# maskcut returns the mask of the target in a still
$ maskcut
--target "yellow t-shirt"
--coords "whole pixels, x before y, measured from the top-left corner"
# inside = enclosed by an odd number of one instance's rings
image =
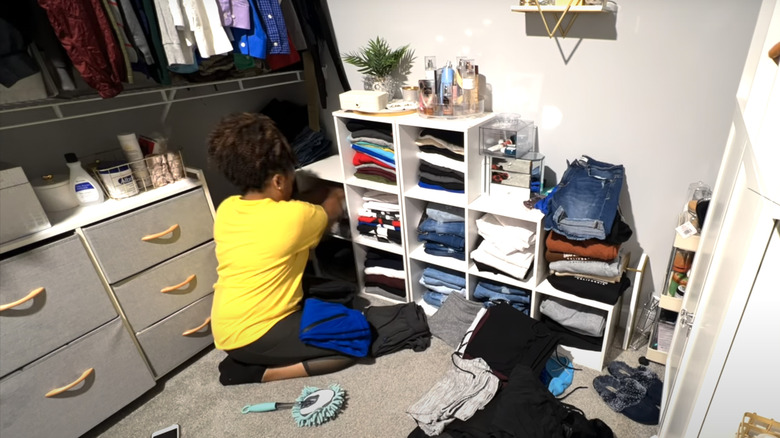
[[[308,258],[309,250],[317,245],[327,226],[327,216],[323,207],[299,201],[245,200],[236,195],[224,200],[218,207],[214,227],[218,273],[211,313],[211,327],[216,347],[223,350],[230,350],[250,344],[268,332],[273,325],[299,308],[303,295],[301,280]]]

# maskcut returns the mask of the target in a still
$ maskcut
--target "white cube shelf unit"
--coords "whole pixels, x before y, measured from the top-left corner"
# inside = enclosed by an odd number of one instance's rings
[[[441,267],[462,273],[466,279],[467,297],[472,300],[475,286],[481,278],[528,290],[531,296],[531,317],[539,318],[539,300],[541,295],[553,295],[581,303],[585,301],[564,293],[557,293],[541,287],[547,274],[547,265],[544,259],[544,242],[543,215],[540,211],[526,208],[523,204],[524,199],[490,196],[486,191],[485,158],[479,154],[479,127],[492,119],[494,115],[488,114],[475,118],[449,120],[422,118],[415,114],[391,117],[366,115],[337,110],[333,115],[335,124],[339,155],[306,167],[301,171],[313,177],[344,183],[359,289],[365,293],[363,269],[367,251],[372,248],[403,256],[406,290],[405,298],[388,295],[374,295],[391,303],[416,302],[430,314],[437,310],[423,301],[424,288],[419,282],[424,269],[429,266]],[[534,248],[534,263],[525,279],[479,271],[469,255],[480,242],[476,224],[477,219],[488,214],[519,220],[536,233]],[[419,187],[419,159],[415,142],[424,128],[448,131],[462,135],[465,149],[465,193],[455,193]],[[392,131],[395,153],[397,185],[384,184],[357,178],[352,160],[354,152],[347,138],[350,133],[346,125],[351,119],[385,124]],[[466,261],[425,253],[422,242],[417,240],[417,227],[431,202],[458,208],[464,212],[466,233],[465,246]],[[402,244],[380,242],[359,234],[357,230],[357,215],[363,203],[362,195],[371,189],[397,196],[401,214]],[[575,363],[600,370],[617,321],[615,310],[619,308],[620,302],[615,306],[608,306],[610,318],[602,352],[575,353]],[[605,306],[592,304],[600,309]]]

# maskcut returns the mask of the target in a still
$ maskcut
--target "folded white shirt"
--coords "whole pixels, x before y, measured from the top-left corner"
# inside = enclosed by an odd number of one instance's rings
[[[518,279],[523,279],[526,275],[530,266],[523,268],[505,261],[488,253],[485,249],[481,246],[471,252],[471,258],[474,260],[497,269],[503,273],[514,277]]]
[[[492,242],[497,246],[503,249],[508,253],[513,250],[524,250],[533,245],[536,239],[535,230],[529,230],[530,224],[515,218],[500,217],[489,213],[476,220],[476,223],[479,235]]]
[[[377,266],[370,267],[366,267],[363,272],[367,275],[381,275],[392,278],[401,279],[405,279],[405,272],[401,270],[397,270],[389,268]]]
[[[466,163],[449,158],[439,154],[423,152],[419,151],[421,152],[417,152],[417,156],[422,160],[434,165],[465,174],[466,168]]]

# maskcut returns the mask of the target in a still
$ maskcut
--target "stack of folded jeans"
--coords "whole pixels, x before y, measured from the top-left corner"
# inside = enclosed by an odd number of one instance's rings
[[[534,252],[535,232],[528,223],[520,220],[491,214],[485,214],[476,221],[478,233],[483,239],[475,250],[471,252],[471,258],[475,263],[479,271],[483,272],[508,275],[518,279],[525,279],[534,260]]]
[[[423,295],[423,300],[438,309],[451,293],[456,293],[466,297],[466,292],[465,288],[466,282],[464,274],[448,270],[444,268],[428,266],[424,270],[422,276],[419,281],[426,289]]]
[[[423,129],[415,143],[418,148],[418,157],[420,161],[419,172],[419,186],[431,189],[460,193],[464,193],[464,183],[465,165],[463,141],[462,133],[429,129]]]
[[[508,286],[504,284],[483,280],[479,280],[476,285],[473,296],[477,300],[484,303],[484,307],[490,307],[501,302],[506,302],[529,316],[530,302],[530,292],[524,289]]]
[[[350,133],[347,139],[355,153],[353,157],[353,164],[355,168],[355,177],[376,182],[395,185],[397,181],[395,155],[391,126],[387,124],[355,120],[351,120],[345,124]]]
[[[426,253],[438,256],[451,257],[461,260],[465,260],[465,222],[463,218],[463,212],[455,210],[455,215],[444,209],[447,207],[432,203],[426,207],[426,212],[417,228],[419,241],[424,243],[424,249]]]
[[[365,292],[395,298],[405,298],[406,294],[405,278],[402,256],[373,249],[368,249],[364,265]]]
[[[621,244],[628,240],[633,232],[620,216],[618,204],[624,177],[624,166],[602,162],[584,156],[570,164],[556,188],[540,205],[545,213],[544,225],[546,230],[550,230],[547,236],[545,258],[550,265],[551,275],[547,279],[553,287],[562,291],[613,305],[630,283],[624,273],[629,259],[620,252]]]
[[[400,211],[397,195],[376,191],[367,191],[362,195],[363,203],[362,207],[358,212],[358,220],[357,231],[362,235],[374,238],[379,241],[388,243],[392,242],[400,245],[402,243],[401,234]]]
[[[291,146],[297,158],[298,166],[302,167],[325,158],[331,155],[331,141],[327,139],[322,132],[314,131],[307,127],[305,127],[293,140]]]

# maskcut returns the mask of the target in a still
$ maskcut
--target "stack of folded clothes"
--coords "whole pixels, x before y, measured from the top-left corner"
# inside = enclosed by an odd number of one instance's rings
[[[355,120],[350,120],[345,124],[350,133],[347,139],[355,153],[353,157],[353,164],[355,168],[355,177],[382,183],[395,185],[397,181],[396,174],[396,166],[394,146],[391,126],[387,124]]]
[[[428,266],[424,269],[423,274],[419,281],[426,289],[423,295],[423,300],[438,309],[451,293],[456,293],[466,297],[466,292],[465,288],[466,282],[464,274],[448,270],[444,268]]]
[[[475,250],[470,253],[471,257],[480,272],[508,275],[517,279],[525,279],[534,261],[534,253],[535,231],[531,229],[528,223],[517,219],[494,215],[489,213],[484,215],[476,221],[478,233],[483,239]]]
[[[415,143],[418,147],[419,169],[419,186],[431,189],[460,193],[464,193],[465,157],[464,159],[463,133],[430,129],[423,129]]]
[[[484,303],[484,307],[490,307],[501,302],[507,302],[515,308],[523,312],[524,314],[529,315],[530,301],[530,292],[527,290],[499,283],[486,280],[478,280],[475,288],[473,296],[476,300]]]
[[[405,277],[402,256],[368,248],[364,265],[365,292],[385,296],[389,296],[395,298],[405,298],[406,294]]]
[[[424,243],[424,249],[426,253],[438,256],[451,257],[461,260],[465,260],[465,222],[462,209],[455,209],[430,202],[426,208],[426,212],[417,228],[419,241]]]
[[[392,242],[400,245],[402,242],[401,236],[400,207],[398,203],[398,199],[396,195],[377,191],[367,191],[362,196],[363,204],[358,213],[358,220],[357,231],[362,235],[371,237],[382,242]]]
[[[557,187],[542,203],[545,229],[550,230],[547,236],[545,258],[550,264],[551,274],[548,278],[549,283],[558,290],[607,304],[615,304],[622,293],[631,285],[625,273],[628,257],[620,252],[621,245],[631,237],[633,231],[622,219],[619,213],[618,202],[624,178],[624,166],[596,161],[589,157],[584,156],[570,164]]]

